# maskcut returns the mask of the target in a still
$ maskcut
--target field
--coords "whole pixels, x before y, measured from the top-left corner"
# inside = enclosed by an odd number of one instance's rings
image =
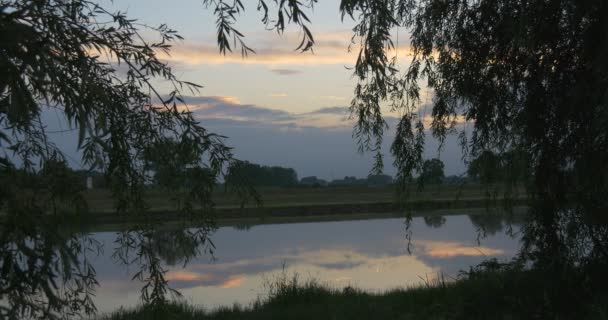
[[[256,189],[261,196],[263,205],[267,207],[280,206],[294,206],[328,204],[346,204],[388,202],[396,201],[396,191],[394,187],[372,187],[358,186],[356,187],[331,187],[309,188],[300,187],[284,188],[261,187]],[[412,201],[450,200],[463,199],[479,199],[487,197],[487,191],[485,187],[476,184],[460,186],[455,185],[439,186],[428,186],[419,192],[414,186],[409,196]],[[103,189],[87,190],[85,194],[91,208],[100,211],[111,210],[113,205],[109,191]],[[159,188],[149,188],[146,193],[146,200],[153,209],[172,209],[173,205],[167,191]],[[213,199],[218,208],[229,208],[239,206],[238,198],[234,195],[219,190],[214,193]],[[249,202],[248,207],[254,206]],[[518,191],[523,194],[522,190]]]
[[[258,188],[262,202],[260,206],[250,202],[241,209],[238,198],[219,190],[212,196],[216,206],[215,216],[220,219],[286,217],[318,217],[329,216],[394,213],[403,211],[397,200],[396,190],[392,187],[327,187],[323,188]],[[447,186],[429,186],[421,191],[414,190],[407,199],[408,208],[415,210],[430,210],[464,208],[478,208],[499,206],[503,204],[501,197],[496,197],[484,187],[477,185],[457,186],[449,185]],[[112,222],[115,218],[113,211],[114,204],[109,190],[89,190],[84,193],[91,213],[88,217],[98,222]],[[150,208],[151,215],[163,220],[170,219],[175,211],[176,204],[165,190],[158,189],[148,189],[145,195],[145,199]],[[518,206],[525,205],[527,200],[520,189],[511,204]]]

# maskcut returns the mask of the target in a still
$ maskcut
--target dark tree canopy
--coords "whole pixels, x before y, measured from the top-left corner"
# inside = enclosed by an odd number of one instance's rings
[[[431,228],[439,228],[443,226],[446,222],[446,218],[444,216],[436,214],[432,214],[430,215],[424,215],[423,219],[426,225]]]
[[[467,173],[470,177],[474,178],[479,179],[479,181],[485,184],[495,183],[501,180],[503,176],[501,162],[499,156],[490,151],[484,151],[476,158],[472,160],[469,164],[467,169]]]
[[[421,187],[427,184],[441,184],[445,176],[444,173],[444,163],[440,159],[434,158],[429,160],[425,160],[423,163],[421,172],[418,178],[418,183],[420,187]]]
[[[179,80],[168,65],[157,57],[159,52],[169,52],[172,42],[182,37],[165,25],[148,27],[128,18],[123,12],[109,12],[94,1],[26,0],[0,0],[0,162],[0,211],[2,215],[0,226],[0,318],[50,318],[94,312],[95,308],[91,297],[96,283],[94,270],[85,256],[98,246],[87,236],[57,231],[64,221],[78,221],[84,210],[77,186],[65,164],[65,155],[52,141],[41,118],[45,112],[55,112],[69,122],[70,128],[78,133],[78,145],[84,168],[104,172],[111,189],[117,213],[143,215],[147,212],[142,193],[148,179],[146,153],[149,148],[170,139],[189,146],[189,167],[203,175],[183,192],[180,212],[185,218],[206,221],[210,191],[233,160],[231,150],[224,145],[222,137],[211,133],[199,125],[182,101],[181,92],[195,93],[200,86]],[[117,239],[124,251],[116,253],[127,263],[136,262],[142,269],[137,278],[144,282],[142,297],[144,302],[164,302],[167,291],[164,271],[150,242],[150,233],[141,231],[152,226],[142,226],[137,230],[124,231]],[[209,227],[188,234],[196,244],[205,243]],[[159,93],[152,84],[157,79],[173,85],[171,92]],[[156,159],[171,159],[170,150],[159,148],[155,153]],[[158,42],[147,42],[141,34],[145,30],[156,35]]]
[[[351,49],[360,52],[354,64],[354,75],[358,80],[351,105],[352,116],[357,120],[354,133],[361,149],[376,152],[376,170],[383,168],[381,142],[387,127],[381,106],[385,105],[402,114],[391,149],[398,170],[397,179],[401,192],[405,193],[415,173],[422,170],[425,129],[442,142],[448,134],[458,134],[465,156],[475,159],[487,150],[501,155],[510,152],[526,155],[530,192],[535,200],[529,224],[525,228],[523,256],[543,264],[575,264],[590,257],[608,260],[608,234],[605,211],[608,207],[608,103],[608,2],[601,0],[499,1],[389,0],[342,0],[339,7],[343,17],[351,17],[355,22]],[[402,70],[390,53],[394,46],[394,32],[399,26],[410,30],[411,62]],[[433,93],[431,128],[425,126],[418,111],[421,86],[427,86]],[[317,1],[275,1],[305,8]],[[577,227],[564,233],[562,227],[575,223]]]
[[[355,19],[351,49],[359,52],[352,71],[357,81],[350,110],[356,122],[354,133],[361,151],[372,151],[376,154],[375,174],[383,168],[382,138],[387,129],[383,107],[387,107],[401,115],[390,151],[394,155],[399,189],[403,194],[424,165],[422,155],[426,130],[443,142],[448,134],[458,134],[466,156],[473,160],[488,150],[506,159],[505,154],[525,154],[534,201],[529,221],[525,227],[522,257],[542,265],[591,265],[608,260],[608,229],[606,225],[608,177],[608,2],[604,0],[556,0],[540,1],[496,0],[340,0],[341,16]],[[55,109],[77,130],[84,165],[105,173],[116,200],[116,212],[135,214],[146,212],[141,190],[147,181],[146,149],[169,138],[189,143],[196,158],[191,165],[215,183],[234,161],[222,138],[203,129],[181,103],[181,90],[196,90],[199,86],[177,79],[169,66],[157,58],[157,52],[170,50],[171,42],[181,37],[167,26],[145,27],[120,12],[109,12],[91,0],[0,0],[0,148],[0,207],[7,217],[0,226],[1,273],[0,296],[12,309],[0,304],[0,316],[48,318],[63,313],[94,312],[90,296],[96,280],[90,265],[82,264],[83,240],[38,226],[57,226],[62,217],[48,212],[78,213],[78,201],[66,207],[64,199],[70,199],[74,191],[62,187],[71,179],[60,167],[65,160],[61,151],[49,141],[40,113]],[[316,0],[263,0],[256,3],[263,24],[281,33],[290,22],[302,28],[301,51],[315,49],[308,16]],[[146,268],[138,277],[148,281],[142,292],[145,301],[163,301],[167,290],[151,232],[127,231],[116,241],[126,248],[139,248],[139,259]],[[203,0],[203,4],[216,12],[219,48],[221,53],[240,48],[242,54],[255,52],[244,43],[244,34],[233,27],[245,8],[240,0]],[[407,27],[413,54],[408,66],[400,66],[392,55],[394,30]],[[433,90],[432,123],[426,128],[419,113],[421,86]],[[209,189],[202,185],[189,187],[183,199],[207,209]],[[48,185],[31,185],[28,177],[51,167]],[[167,95],[157,92],[150,82],[156,77],[174,85],[174,90]],[[147,43],[139,35],[143,27],[156,32],[160,41]],[[205,243],[207,229],[202,229],[193,238]],[[130,262],[126,249],[117,255]],[[61,276],[64,284],[57,286],[55,274]],[[193,213],[193,205],[185,205],[184,212]],[[24,270],[21,260],[34,261]],[[48,201],[38,201],[40,193],[47,195]]]
[[[236,162],[230,167],[226,176],[226,185],[232,185],[243,181],[255,186],[268,186],[281,187],[294,186],[298,184],[297,172],[291,168],[286,168],[275,166],[264,166],[244,161],[240,162]]]
[[[309,177],[304,177],[300,180],[299,184],[304,186],[308,186],[317,187],[327,186],[328,182],[326,180],[317,178],[316,176],[307,176]]]
[[[370,186],[385,186],[389,185],[393,183],[393,179],[390,175],[382,174],[369,174],[367,178],[367,185]]]
[[[198,188],[199,191],[211,192],[216,183],[215,177],[212,171],[207,168],[202,168],[197,165],[200,160],[200,155],[197,154],[197,148],[192,145],[198,143],[189,139],[182,139],[180,142],[173,139],[165,138],[148,146],[144,153],[144,159],[147,168],[153,176],[153,183],[164,188],[174,195],[178,195],[184,190],[188,190],[191,188]],[[210,200],[210,194],[206,197]]]
[[[526,155],[519,152],[509,151],[501,154],[497,154],[489,150],[485,150],[479,154],[476,158],[472,159],[468,165],[467,172],[468,176],[479,181],[484,185],[490,185],[498,183],[525,183],[531,179],[533,174],[528,168],[530,161]]]

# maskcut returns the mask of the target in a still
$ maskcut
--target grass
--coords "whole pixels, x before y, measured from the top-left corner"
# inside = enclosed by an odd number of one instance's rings
[[[278,188],[262,187],[257,189],[263,199],[263,207],[257,207],[250,204],[243,209],[238,204],[238,199],[231,195],[218,191],[212,196],[216,206],[212,218],[220,225],[241,225],[248,226],[257,224],[291,222],[353,220],[351,219],[369,219],[393,217],[404,217],[404,212],[396,201],[396,191],[393,186],[383,187],[375,187],[355,186],[357,187],[287,188]],[[71,219],[69,223],[79,227],[97,230],[113,230],[144,222],[161,222],[168,225],[175,224],[181,225],[184,220],[175,215],[176,205],[166,191],[159,188],[150,188],[145,191],[144,199],[149,208],[148,215],[117,215],[114,208],[115,204],[110,191],[105,189],[84,190],[83,194],[88,206],[87,212]],[[447,210],[448,214],[463,213],[454,209],[481,210],[504,208],[502,198],[490,199],[484,187],[479,185],[435,185],[427,187],[421,191],[415,191],[409,196],[408,201],[412,216],[425,216],[441,210]],[[516,200],[509,205],[513,207],[525,207],[529,203],[521,188],[515,196]],[[0,211],[0,221],[4,214]]]
[[[238,205],[238,201],[235,197],[219,191],[214,194],[213,199],[216,204],[216,216],[219,220],[226,219],[242,219],[304,217],[315,217],[348,215],[373,214],[378,215],[400,211],[396,199],[396,193],[394,187],[328,187],[324,188],[259,188],[258,190],[262,197],[263,206],[259,208],[250,204],[243,209]],[[428,186],[424,191],[412,193],[408,201],[412,209],[419,210],[427,210],[473,208],[500,206],[498,202],[489,201],[484,188],[478,185],[455,186],[451,185],[444,186]],[[86,191],[84,195],[89,207],[90,215],[86,218],[94,223],[113,223],[120,222],[114,214],[113,208],[114,204],[108,190],[99,189]],[[160,221],[171,221],[176,205],[164,190],[152,188],[145,193],[145,200],[150,207],[151,217]],[[518,201],[513,206],[526,205],[526,199],[520,191]]]
[[[295,275],[291,277],[281,276],[271,281],[267,287],[268,295],[246,307],[236,305],[215,310],[209,310],[181,303],[172,303],[154,308],[141,307],[129,310],[121,310],[101,318],[105,320],[173,319],[193,320],[198,319],[228,320],[233,319],[330,319],[334,320],[349,319],[608,319],[608,300],[605,287],[600,287],[600,293],[587,287],[584,281],[585,274],[575,270],[567,277],[558,281],[548,276],[546,272],[527,270],[511,265],[502,265],[491,260],[480,266],[473,268],[454,281],[438,280],[428,282],[423,286],[401,289],[375,294],[348,287],[340,289],[330,287],[313,280],[302,280]]]
[[[381,187],[372,187],[358,186],[356,187],[346,187],[298,188],[260,187],[256,189],[261,196],[264,206],[273,207],[312,205],[372,203],[383,202],[395,202],[396,192],[393,186]],[[462,186],[450,185],[443,185],[439,186],[427,186],[424,190],[411,193],[411,201],[418,201],[466,199],[481,199],[486,198],[485,189],[478,185],[466,185]],[[85,192],[85,196],[91,208],[96,211],[105,211],[114,209],[110,191],[102,189],[94,189]],[[144,196],[152,208],[173,208],[173,203],[165,190],[158,188],[149,188]],[[239,206],[239,200],[235,197],[219,190],[214,193],[213,199],[218,208],[230,208]]]

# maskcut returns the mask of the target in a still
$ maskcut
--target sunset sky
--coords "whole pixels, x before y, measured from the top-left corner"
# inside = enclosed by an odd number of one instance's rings
[[[227,144],[234,147],[237,158],[262,164],[294,167],[300,177],[314,175],[327,179],[341,178],[347,175],[365,177],[371,168],[372,154],[357,154],[355,141],[351,137],[353,121],[348,119],[348,110],[355,82],[348,68],[353,66],[356,56],[356,49],[348,52],[354,21],[347,18],[342,22],[338,10],[339,0],[325,0],[318,3],[309,17],[312,21],[311,28],[315,38],[314,54],[295,51],[300,39],[297,27],[292,26],[281,36],[273,31],[267,31],[260,21],[262,15],[256,11],[257,1],[244,1],[247,11],[240,17],[237,28],[246,35],[245,40],[257,53],[244,58],[237,52],[224,56],[220,54],[216,42],[215,18],[211,8],[205,8],[200,0],[163,1],[159,0],[125,0],[112,2],[104,0],[100,4],[116,10],[126,11],[128,16],[148,25],[157,26],[163,22],[177,31],[186,39],[175,44],[169,57],[163,57],[169,61],[179,78],[205,86],[200,92],[186,97],[190,107],[203,126],[228,137]],[[447,174],[459,174],[465,171],[458,148],[451,138],[439,154],[436,142],[428,138],[425,156],[429,158],[440,156],[445,163]],[[405,28],[394,33],[402,69],[408,65],[408,34]],[[385,139],[386,173],[395,174],[389,151],[393,128],[392,128]],[[422,92],[423,103],[431,103],[432,95]],[[396,114],[386,113],[389,124],[395,124]],[[161,91],[168,91],[167,83],[157,83]]]

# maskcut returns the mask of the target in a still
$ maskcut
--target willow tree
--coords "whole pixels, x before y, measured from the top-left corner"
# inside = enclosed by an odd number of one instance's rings
[[[361,150],[376,152],[375,172],[383,168],[382,138],[387,129],[383,111],[385,105],[402,115],[390,152],[394,155],[402,193],[422,166],[425,130],[443,142],[448,134],[458,134],[465,153],[473,158],[487,150],[496,153],[515,152],[528,156],[535,205],[524,233],[523,256],[545,265],[606,261],[608,236],[604,215],[608,190],[608,60],[608,2],[601,0],[578,1],[444,0],[342,0],[338,6],[343,17],[355,19],[351,49],[359,51],[353,69],[357,79],[350,111],[356,120],[354,134]],[[0,204],[3,215],[0,227],[0,293],[2,317],[47,317],[93,310],[91,291],[96,279],[79,238],[64,236],[56,227],[68,212],[82,212],[81,202],[50,168],[65,160],[61,150],[53,145],[40,116],[46,110],[56,110],[77,130],[84,165],[104,171],[110,181],[119,214],[140,214],[146,210],[141,191],[146,181],[146,147],[167,139],[192,142],[199,166],[208,177],[185,193],[187,202],[197,202],[207,209],[210,186],[233,160],[222,139],[201,127],[180,100],[182,90],[197,90],[198,85],[178,80],[169,66],[158,58],[157,53],[170,50],[171,42],[181,37],[167,26],[145,27],[120,12],[111,12],[89,0],[0,0],[0,145]],[[315,47],[308,16],[316,0],[258,0],[262,23],[281,33],[290,22],[302,28],[299,50],[308,51]],[[142,292],[145,299],[162,303],[167,290],[150,232],[124,233],[118,240],[124,250],[116,254],[128,261],[128,249],[138,249],[143,270],[137,275],[148,283]],[[243,55],[254,53],[234,24],[245,9],[241,0],[203,0],[203,4],[217,14],[219,52],[240,50]],[[396,27],[409,29],[413,59],[402,69],[390,54],[395,47],[392,35]],[[427,129],[419,113],[420,92],[423,85],[433,91],[432,122]],[[156,77],[174,86],[168,94],[158,92],[152,84]],[[158,42],[143,41],[142,27],[157,33]],[[45,184],[24,177],[43,176]],[[186,213],[193,213],[195,206],[185,205]],[[205,241],[205,228],[197,239]]]
[[[179,80],[168,65],[159,59],[158,54],[170,50],[172,42],[181,37],[166,25],[148,27],[131,20],[123,12],[110,12],[93,1],[81,0],[0,0],[0,127],[0,301],[0,318],[48,318],[95,312],[92,296],[96,284],[95,271],[87,258],[97,246],[93,239],[64,230],[67,222],[84,216],[86,206],[76,185],[67,180],[64,171],[66,159],[62,150],[55,145],[42,119],[45,113],[58,113],[78,135],[78,148],[82,156],[82,164],[88,168],[104,172],[110,183],[117,215],[145,215],[147,207],[142,194],[148,178],[146,150],[169,139],[188,142],[189,167],[205,173],[205,179],[197,179],[184,188],[181,210],[185,217],[207,217],[211,190],[233,160],[231,150],[224,145],[222,137],[209,132],[196,121],[181,98],[182,91],[195,92],[201,87],[195,84]],[[125,231],[118,234],[116,256],[126,263],[138,262],[142,270],[135,276],[146,283],[141,292],[145,302],[163,302],[169,290],[158,255],[154,249],[152,233],[146,224],[142,229]],[[197,245],[207,243],[207,234],[213,227],[205,224],[197,231],[182,231]],[[154,81],[163,81],[171,85],[169,92],[158,92]],[[157,149],[157,159],[172,159],[171,150]],[[157,41],[145,41],[143,31],[156,33]]]
[[[354,76],[358,79],[350,109],[355,122],[354,133],[361,150],[376,152],[375,171],[383,168],[382,138],[388,128],[384,119],[383,106],[402,115],[396,129],[396,136],[391,148],[401,193],[405,193],[413,178],[422,168],[425,131],[443,143],[448,134],[457,134],[466,158],[473,159],[485,152],[524,155],[531,176],[522,179],[531,181],[529,193],[535,198],[530,221],[525,228],[523,255],[541,264],[576,264],[590,259],[605,261],[608,256],[608,234],[605,215],[608,184],[608,59],[608,2],[600,0],[579,1],[571,0],[530,1],[506,0],[341,0],[339,6],[342,18],[349,17],[356,21],[350,49],[359,52],[354,64]],[[310,22],[307,16],[317,0],[260,0],[257,8],[262,14],[262,22],[281,33],[287,24],[294,23],[303,29],[301,51],[314,49],[314,39],[308,28]],[[234,49],[230,43],[242,44],[243,34],[233,29],[234,23],[245,9],[240,1],[206,0],[205,5],[214,7],[218,18],[218,44],[222,53]],[[398,27],[410,31],[411,61],[401,69],[391,52],[395,52],[394,34]],[[420,113],[420,91],[424,86],[433,92],[431,123],[426,128]],[[242,49],[245,53],[255,50],[243,44]],[[279,9],[269,17],[269,7]],[[511,179],[505,179],[511,183],[522,183]],[[235,41],[225,41],[232,36]]]

